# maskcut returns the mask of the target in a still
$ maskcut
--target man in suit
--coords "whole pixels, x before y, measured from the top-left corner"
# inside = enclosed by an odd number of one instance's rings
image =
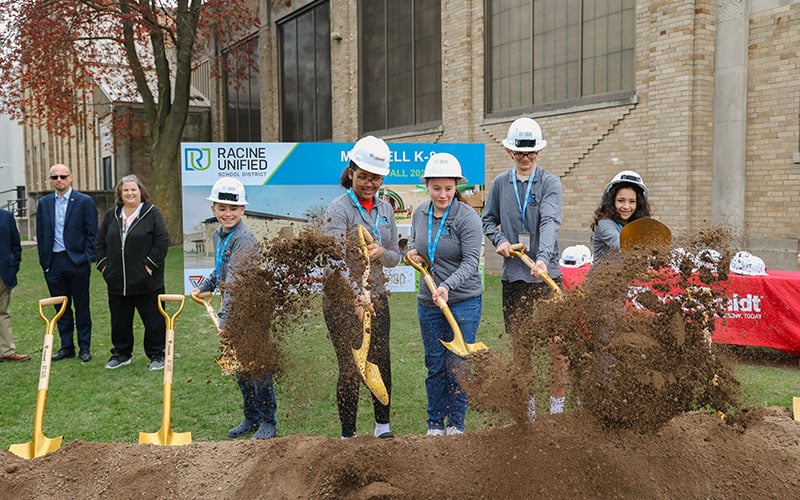
[[[11,319],[8,309],[12,289],[17,285],[17,273],[19,269],[22,254],[21,249],[20,236],[12,212],[0,209],[0,362],[30,361],[30,356],[17,353],[13,338],[11,326]]]
[[[52,357],[53,361],[75,357],[76,351],[73,338],[73,330],[77,330],[77,336],[80,360],[84,362],[91,360],[90,348],[92,323],[90,309],[90,263],[95,260],[95,239],[98,227],[98,215],[96,205],[90,196],[73,190],[71,186],[73,177],[69,167],[63,164],[54,164],[49,171],[50,182],[55,191],[41,198],[38,203],[36,215],[36,225],[39,259],[51,296],[65,296],[69,298],[67,311],[57,323],[62,346]]]

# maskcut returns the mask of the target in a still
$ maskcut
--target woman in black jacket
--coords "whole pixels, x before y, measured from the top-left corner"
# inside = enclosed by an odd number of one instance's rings
[[[160,370],[164,367],[165,323],[157,307],[158,294],[164,294],[164,263],[169,243],[169,234],[164,218],[156,206],[149,202],[149,194],[139,179],[134,175],[127,175],[118,182],[115,189],[115,205],[107,211],[98,232],[96,243],[97,269],[102,273],[107,285],[113,344],[112,355],[105,368],[114,369],[130,364],[133,350],[133,325],[134,309],[138,311],[145,328],[144,341],[144,350],[150,361],[148,370]]]

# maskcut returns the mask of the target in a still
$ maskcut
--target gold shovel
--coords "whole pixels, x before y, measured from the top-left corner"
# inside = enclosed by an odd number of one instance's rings
[[[232,348],[222,350],[224,351],[215,359],[216,364],[219,365],[222,370],[223,375],[231,375],[236,373],[242,368]],[[196,296],[190,294],[191,298],[197,303],[204,306],[215,327],[217,332],[219,332],[219,318],[211,303],[213,299],[213,292],[203,292]]]
[[[562,296],[563,292],[557,283],[545,272],[541,272],[535,267],[535,263],[526,253],[526,248],[523,242],[511,245],[509,252],[512,256],[520,258],[529,268],[535,272],[536,277],[540,279],[548,285],[559,297]]]
[[[213,292],[201,292],[198,296],[190,295],[193,300],[197,303],[205,307],[205,308],[215,327],[219,330],[219,320],[218,316],[211,303],[213,296]]]
[[[620,250],[622,254],[632,250],[637,246],[641,247],[670,244],[672,236],[671,231],[668,226],[650,217],[643,217],[625,225],[620,232]]]
[[[181,295],[159,294],[158,299],[158,308],[166,322],[165,361],[163,383],[162,425],[159,431],[152,433],[139,432],[139,444],[152,444],[165,446],[186,445],[191,444],[191,432],[176,433],[171,430],[172,386],[174,355],[174,330],[175,320],[182,311],[185,304],[185,297]],[[179,309],[170,317],[162,306],[162,302],[180,302]]]
[[[389,395],[384,383],[378,366],[367,360],[371,341],[371,311],[365,309],[362,316],[362,343],[359,349],[351,348],[356,365],[360,375],[365,384],[376,398],[384,405],[389,405]],[[364,226],[358,225],[358,236],[360,248],[365,264],[365,268],[362,277],[362,289],[369,300],[369,294],[367,286],[370,270],[368,245],[374,241]]]
[[[22,458],[29,459],[43,456],[60,448],[63,436],[51,439],[44,436],[43,431],[43,419],[47,396],[54,338],[54,330],[56,323],[66,311],[68,300],[67,296],[58,296],[39,300],[39,313],[46,324],[46,332],[43,347],[34,421],[33,437],[31,442],[11,445],[9,451]],[[52,320],[48,320],[44,313],[43,307],[58,304],[62,305]]]
[[[442,344],[449,350],[462,358],[466,358],[471,354],[489,348],[482,342],[478,342],[471,344],[465,342],[463,335],[457,322],[446,302],[440,296],[436,303],[444,315],[453,332],[454,336],[453,340],[449,342],[439,339]],[[437,287],[429,271],[429,264],[422,256],[416,255],[421,262],[416,262],[410,255],[406,254],[404,260],[419,272],[432,294],[436,292]]]

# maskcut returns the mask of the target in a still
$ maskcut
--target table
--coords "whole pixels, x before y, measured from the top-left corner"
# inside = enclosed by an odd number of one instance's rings
[[[800,272],[786,271],[768,271],[768,276],[747,276],[730,273],[729,278],[719,285],[726,291],[727,308],[725,316],[717,320],[714,334],[712,338],[714,342],[729,344],[768,347],[792,354],[800,354]],[[565,288],[580,286],[591,268],[590,264],[577,268],[562,267],[561,272]]]

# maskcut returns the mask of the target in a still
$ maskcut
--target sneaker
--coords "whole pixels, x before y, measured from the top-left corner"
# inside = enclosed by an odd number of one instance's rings
[[[151,360],[148,366],[148,370],[150,371],[154,371],[161,370],[164,368],[164,360],[159,358],[156,358]]]
[[[113,357],[106,363],[105,368],[108,369],[114,369],[131,364],[131,358],[123,359],[117,357]]]
[[[387,432],[382,433],[375,437],[377,437],[381,439],[390,439],[395,437],[391,431],[387,431]]]
[[[536,418],[536,407],[535,396],[531,396],[528,402],[527,413],[529,423],[535,422]]]
[[[240,424],[235,427],[228,430],[228,437],[233,438],[239,437],[245,434],[255,431],[259,426],[258,422],[251,421],[251,420],[245,417]]]
[[[444,430],[440,429],[428,429],[426,436],[443,436],[444,434]]]
[[[269,422],[263,421],[265,422],[261,422],[258,428],[252,437],[255,439],[269,439],[275,437],[277,429],[277,425]]]
[[[463,434],[464,432],[458,428],[454,426],[448,426],[446,430],[446,435],[456,435]]]

